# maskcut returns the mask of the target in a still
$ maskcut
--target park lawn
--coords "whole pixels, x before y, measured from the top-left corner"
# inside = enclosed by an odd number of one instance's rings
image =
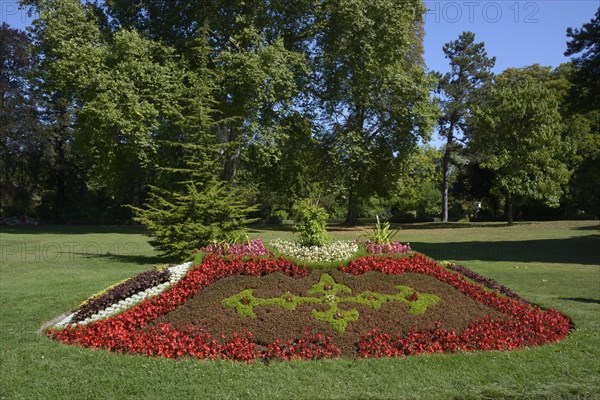
[[[410,242],[413,248],[439,260],[455,261],[498,281],[539,306],[556,308],[572,318],[576,330],[562,342],[530,349],[505,352],[420,356],[399,359],[377,359],[305,361],[244,364],[227,361],[172,360],[110,353],[62,345],[36,333],[44,322],[73,307],[90,295],[116,282],[166,261],[157,256],[139,227],[56,226],[0,228],[0,399],[73,398],[97,399],[112,398],[197,398],[234,399],[238,398],[375,399],[474,399],[485,398],[600,399],[600,225],[595,221],[561,222],[519,223],[511,227],[501,224],[426,224],[404,225],[396,239]],[[288,228],[251,228],[250,237],[276,238],[293,238]],[[370,230],[333,227],[330,234],[338,238],[353,238]]]

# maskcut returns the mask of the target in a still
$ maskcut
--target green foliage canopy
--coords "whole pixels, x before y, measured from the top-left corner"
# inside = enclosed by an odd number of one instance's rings
[[[317,95],[323,107],[325,119],[321,123],[324,141],[329,144],[347,193],[348,211],[346,222],[356,224],[360,204],[374,194],[386,194],[395,178],[399,161],[413,149],[418,138],[427,139],[437,109],[430,99],[433,81],[425,72],[421,56],[423,14],[425,10],[421,1],[398,2],[390,0],[339,0],[322,3],[317,22],[320,32],[316,37],[315,67]]]
[[[472,137],[470,144],[479,154],[482,160],[481,166],[495,172],[493,186],[496,193],[505,196],[508,204],[509,222],[512,222],[512,204],[517,199],[539,199],[551,206],[558,206],[563,187],[568,181],[570,173],[567,162],[572,152],[563,136],[564,129],[558,109],[559,100],[547,83],[551,75],[549,69],[535,65],[521,69],[508,69],[498,76],[494,83],[487,85],[482,102],[473,108]]]

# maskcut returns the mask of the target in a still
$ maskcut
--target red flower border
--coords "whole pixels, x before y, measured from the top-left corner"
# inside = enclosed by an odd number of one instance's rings
[[[412,331],[404,336],[395,336],[375,331],[370,332],[359,341],[358,356],[365,357],[400,356],[427,353],[443,353],[459,351],[496,350],[509,350],[559,341],[568,335],[573,327],[570,319],[553,309],[541,310],[540,308],[485,289],[481,286],[470,282],[461,275],[447,270],[419,253],[411,258],[396,259],[373,257],[362,258],[351,262],[341,270],[353,274],[360,274],[370,271],[377,271],[390,274],[400,274],[407,272],[426,274],[450,285],[460,292],[489,307],[497,310],[505,316],[495,319],[485,318],[460,331],[442,329],[438,322],[435,327],[419,332]]]
[[[307,276],[309,270],[283,258],[254,258],[247,260],[237,257],[224,258],[206,254],[201,265],[195,267],[169,290],[116,316],[82,326],[70,325],[62,330],[49,329],[47,334],[61,342],[96,349],[173,358],[188,356],[204,359],[220,358],[244,361],[279,359],[283,360],[339,357],[340,351],[330,337],[307,330],[303,337],[276,341],[265,346],[254,343],[251,332],[235,333],[230,337],[221,336],[218,340],[202,330],[191,327],[174,327],[170,324],[160,324],[149,326],[153,321],[188,301],[199,290],[226,276],[235,275],[261,276],[277,271],[296,278]],[[374,256],[358,258],[340,270],[353,274],[360,274],[370,271],[379,271],[387,274],[418,273],[432,276],[485,305],[500,311],[505,316],[494,320],[487,318],[479,321],[460,332],[442,329],[439,323],[431,329],[419,332],[413,331],[403,336],[371,331],[358,342],[358,357],[404,356],[413,354],[487,350],[508,350],[558,341],[566,337],[572,328],[571,320],[553,309],[543,311],[539,308],[489,291],[458,274],[447,270],[419,253],[410,257],[396,258]]]

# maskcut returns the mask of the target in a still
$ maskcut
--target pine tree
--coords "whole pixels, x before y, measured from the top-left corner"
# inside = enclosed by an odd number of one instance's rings
[[[484,43],[476,43],[474,32],[463,32],[457,40],[446,43],[443,48],[444,55],[450,61],[451,71],[440,77],[439,90],[441,97],[442,114],[439,119],[439,133],[446,141],[442,162],[442,222],[448,222],[448,200],[450,171],[453,153],[460,149],[458,142],[461,134],[465,129],[465,119],[469,116],[471,104],[474,100],[477,89],[492,79],[493,75],[491,71],[495,64],[495,57],[488,58]]]
[[[214,115],[213,84],[214,78],[206,68],[186,68],[182,81],[178,109],[173,120],[159,135],[161,165],[159,167],[160,175],[156,186],[151,186],[149,197],[144,207],[132,207],[136,216],[135,220],[145,224],[153,238],[150,243],[165,255],[180,257],[187,255],[194,249],[213,241],[225,240],[238,233],[252,220],[247,217],[256,207],[246,205],[242,191],[218,179],[221,166],[220,159],[223,152],[213,132],[215,124]],[[198,54],[195,61],[205,65],[206,46],[201,44],[196,49]]]

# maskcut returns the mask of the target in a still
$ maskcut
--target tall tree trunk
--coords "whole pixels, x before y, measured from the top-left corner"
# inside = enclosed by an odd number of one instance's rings
[[[353,164],[352,159],[349,164],[349,170],[351,175],[349,180],[350,182],[348,190],[348,204],[347,215],[345,223],[349,225],[358,225],[358,208],[359,208],[357,192],[357,185],[361,184],[356,182],[356,177],[352,177],[353,170],[352,166]],[[363,137],[365,134],[364,128],[365,118],[365,110],[361,105],[357,105],[356,111],[351,128],[361,133]],[[361,170],[358,176],[364,176]],[[354,153],[350,157],[357,157]],[[359,183],[360,179],[358,179]]]
[[[451,158],[451,146],[453,139],[453,133],[454,125],[455,124],[451,123],[447,136],[447,141],[442,161],[442,171],[443,175],[442,190],[442,222],[448,222],[448,202],[449,180],[449,170]]]
[[[350,188],[349,192],[348,201],[347,215],[345,223],[349,225],[358,225],[358,205],[356,196],[354,193],[354,188]]]
[[[65,157],[62,139],[58,139],[56,143],[56,156],[57,154],[55,177],[55,187],[54,210],[54,216],[56,220],[61,220],[64,214],[65,202],[65,161]]]
[[[66,188],[65,179],[68,166],[66,158],[65,147],[67,143],[68,132],[70,124],[66,101],[59,95],[57,120],[55,146],[56,161],[55,182],[54,215],[56,220],[63,220],[66,203]]]
[[[494,196],[492,200],[493,214],[493,218],[495,219],[498,215],[499,214],[500,202],[498,197]]]
[[[507,195],[506,200],[506,210],[508,222],[509,226],[513,224],[513,204],[514,200],[512,196],[511,195]]]
[[[235,124],[231,124],[229,127],[229,132],[227,140],[228,144],[228,147],[225,153],[225,159],[222,174],[222,179],[230,181],[236,176],[240,162],[242,129],[241,125]]]

